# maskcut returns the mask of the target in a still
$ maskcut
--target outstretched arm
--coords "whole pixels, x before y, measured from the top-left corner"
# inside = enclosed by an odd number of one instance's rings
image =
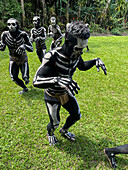
[[[57,29],[60,34],[61,35],[62,35],[61,30],[59,25],[57,25]]]
[[[31,29],[30,34],[30,40],[32,44],[34,42],[33,33],[33,29]]]
[[[96,66],[98,71],[99,71],[100,66],[101,68],[104,72],[105,75],[107,75],[107,70],[104,63],[103,62],[100,58],[96,58],[92,60],[87,61],[83,61],[82,57],[81,57],[78,65],[78,69],[84,71],[91,69],[93,66]]]

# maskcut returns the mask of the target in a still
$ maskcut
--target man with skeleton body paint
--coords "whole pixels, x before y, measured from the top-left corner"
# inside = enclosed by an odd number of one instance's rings
[[[10,59],[9,68],[10,75],[13,81],[18,85],[24,89],[18,93],[20,93],[20,94],[24,93],[28,91],[28,89],[26,86],[29,82],[29,71],[28,60],[26,50],[30,52],[34,51],[28,35],[26,32],[19,30],[19,24],[17,20],[13,18],[10,18],[7,22],[7,26],[9,30],[10,31],[4,31],[1,36],[0,46],[0,50],[3,51],[5,50],[7,44],[9,51],[9,55]],[[25,85],[24,82],[20,79],[18,78],[19,70],[20,69],[22,74],[22,78],[25,82]]]
[[[79,87],[76,82],[72,78],[74,73],[77,67],[80,70],[85,71],[95,66],[99,69],[100,66],[103,70],[105,74],[107,74],[105,66],[101,59],[97,58],[89,61],[83,61],[82,57],[81,57],[83,49],[86,47],[86,41],[90,36],[89,28],[83,23],[78,21],[73,23],[67,24],[66,29],[65,38],[65,42],[62,47],[58,47],[50,51],[45,55],[41,65],[37,71],[33,81],[33,84],[35,87],[45,89],[45,95],[44,97],[46,104],[50,120],[50,122],[47,126],[49,145],[53,145],[57,143],[57,140],[54,134],[55,129],[59,126],[60,122],[60,114],[59,116],[60,107],[62,106],[69,112],[69,116],[66,120],[64,126],[60,129],[60,133],[65,137],[72,141],[76,140],[75,139],[75,135],[67,130],[77,121],[81,118],[80,108],[75,97],[75,93],[78,93]]]
[[[46,38],[46,29],[44,27],[40,26],[40,17],[36,16],[33,18],[34,29],[33,27],[31,30],[31,34],[30,38],[31,42],[34,42],[35,40],[36,46],[36,52],[40,61],[41,63],[42,61],[42,60],[46,52],[46,46],[45,42]]]
[[[124,144],[126,145],[123,145],[111,148],[105,148],[104,151],[105,154],[108,159],[110,164],[112,168],[116,168],[117,166],[115,159],[115,155],[120,154],[128,154],[128,144]]]
[[[48,36],[54,37],[53,38],[53,40],[51,44],[50,49],[54,49],[56,47],[60,46],[61,42],[62,42],[63,34],[62,35],[61,30],[59,26],[58,24],[57,26],[56,19],[55,17],[51,17],[50,21],[51,23],[48,28]]]

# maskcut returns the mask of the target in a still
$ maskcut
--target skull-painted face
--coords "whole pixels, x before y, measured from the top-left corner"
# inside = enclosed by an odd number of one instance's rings
[[[12,32],[13,33],[17,31],[18,27],[18,21],[15,19],[12,18],[7,21],[7,26],[9,30],[9,32]]]
[[[83,53],[83,49],[87,46],[88,39],[90,36],[89,28],[83,23],[79,22],[75,22],[73,23],[68,23],[66,26],[67,37],[66,37],[68,40],[72,45],[70,48],[71,48],[72,52],[73,55],[78,56],[82,54]]]
[[[40,23],[40,17],[36,16],[33,18],[33,21],[34,27],[38,27]]]
[[[77,38],[77,43],[74,47],[74,51],[81,51],[87,46],[88,40],[89,39],[85,39]]]
[[[55,26],[56,24],[56,18],[55,17],[51,17],[50,22],[51,20],[51,25]]]
[[[85,40],[72,35],[73,34],[67,33],[66,34],[66,38],[67,50],[66,48],[67,52],[65,52],[71,55],[69,56],[76,56],[76,57],[82,54],[83,53],[83,49],[86,47],[88,39],[85,39]]]
[[[84,40],[80,38],[76,37],[77,41],[77,44],[73,47],[73,51],[72,55],[76,56],[76,57],[83,54],[83,50],[87,45],[88,40],[86,40],[88,39]]]

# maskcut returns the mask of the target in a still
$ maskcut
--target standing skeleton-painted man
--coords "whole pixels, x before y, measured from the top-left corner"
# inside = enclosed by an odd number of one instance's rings
[[[50,36],[54,39],[53,40],[51,44],[50,49],[54,49],[56,47],[60,46],[61,42],[62,42],[63,34],[62,35],[61,30],[59,26],[58,24],[57,26],[56,19],[55,17],[51,17],[50,21],[51,23],[48,28],[48,36]]]
[[[33,47],[29,39],[29,37],[27,33],[23,31],[19,30],[19,24],[17,20],[13,18],[10,18],[7,22],[7,26],[9,30],[10,31],[4,31],[1,36],[0,46],[0,50],[3,51],[5,50],[7,44],[7,47],[8,45],[10,60],[9,65],[9,69],[10,75],[13,81],[18,85],[24,89],[18,93],[20,93],[20,94],[24,93],[28,91],[28,89],[26,86],[29,82],[29,71],[28,60],[26,50],[30,52],[34,51],[33,50]],[[24,82],[20,79],[18,78],[19,70],[20,69],[22,74],[22,78],[25,82],[25,85]]]
[[[33,18],[34,29],[33,27],[31,30],[31,34],[30,38],[31,42],[35,42],[36,44],[36,52],[40,61],[41,63],[42,61],[42,60],[46,52],[46,46],[45,42],[46,38],[46,29],[44,27],[40,26],[40,17],[36,16]]]
[[[55,129],[59,126],[60,122],[60,114],[59,116],[60,107],[63,106],[70,114],[66,121],[64,125],[60,130],[60,133],[65,137],[72,141],[76,140],[75,139],[75,135],[67,130],[81,118],[80,108],[75,97],[75,93],[78,93],[79,87],[76,82],[72,78],[77,67],[80,70],[85,71],[95,66],[99,69],[100,66],[103,70],[106,75],[106,68],[104,64],[101,59],[97,58],[92,60],[87,61],[83,61],[82,57],[81,57],[83,49],[86,47],[86,40],[89,38],[90,34],[88,27],[81,22],[67,23],[65,37],[65,42],[62,47],[58,47],[50,51],[45,55],[41,65],[38,70],[34,78],[33,84],[35,87],[45,89],[45,95],[44,97],[46,104],[50,120],[50,122],[47,126],[49,145],[53,145],[57,143],[57,140],[54,134]]]

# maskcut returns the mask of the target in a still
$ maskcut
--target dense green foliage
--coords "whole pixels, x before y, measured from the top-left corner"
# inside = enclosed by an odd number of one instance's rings
[[[50,17],[54,15],[55,16],[57,17],[58,22],[62,29],[64,29],[67,22],[70,22],[74,20],[81,20],[89,24],[92,32],[106,32],[106,30],[111,31],[112,31],[113,34],[120,35],[120,31],[121,32],[125,30],[128,29],[128,1],[126,0],[95,0],[97,1],[91,0],[51,0],[53,1],[47,0],[48,1],[42,0],[4,0],[0,1],[0,24],[1,22],[0,30],[2,31],[5,27],[6,21],[11,17],[18,19],[24,29],[29,31],[29,29],[33,27],[32,20],[33,16],[38,15],[41,17],[42,24],[47,28],[48,26]],[[22,1],[23,3],[24,8],[20,6]]]
[[[89,45],[90,50],[87,54],[85,49],[82,57],[87,60],[99,57],[105,62],[108,72],[107,76],[104,75],[101,69],[98,73],[95,67],[88,71],[84,72],[77,70],[73,78],[79,85],[81,89],[76,97],[80,107],[82,115],[82,118],[69,130],[76,135],[76,142],[71,142],[60,136],[58,128],[55,132],[56,137],[58,138],[59,144],[53,147],[50,147],[46,138],[46,127],[49,120],[43,96],[44,96],[43,90],[34,88],[32,85],[32,81],[36,71],[40,65],[34,46],[34,53],[28,53],[30,71],[30,83],[28,86],[29,90],[26,94],[20,95],[17,93],[22,89],[14,83],[9,76],[8,67],[9,62],[8,49],[4,52],[0,52],[0,96],[1,94],[0,106],[0,169],[5,170],[11,169],[16,170],[37,169],[41,170],[45,169],[49,170],[54,169],[58,170],[61,169],[72,170],[95,169],[103,169],[107,170],[111,168],[102,150],[106,147],[111,147],[121,145],[128,143],[128,107],[127,103],[128,99],[128,86],[127,82],[128,78],[127,70],[128,66],[128,49],[127,47],[128,41],[127,37],[113,36],[111,37],[90,37],[88,45]],[[118,155],[118,166],[120,170],[128,169],[128,159],[127,155]],[[60,127],[63,125],[68,114],[62,107],[61,112],[61,122]],[[50,47],[51,39],[47,39],[46,43],[48,48]]]

